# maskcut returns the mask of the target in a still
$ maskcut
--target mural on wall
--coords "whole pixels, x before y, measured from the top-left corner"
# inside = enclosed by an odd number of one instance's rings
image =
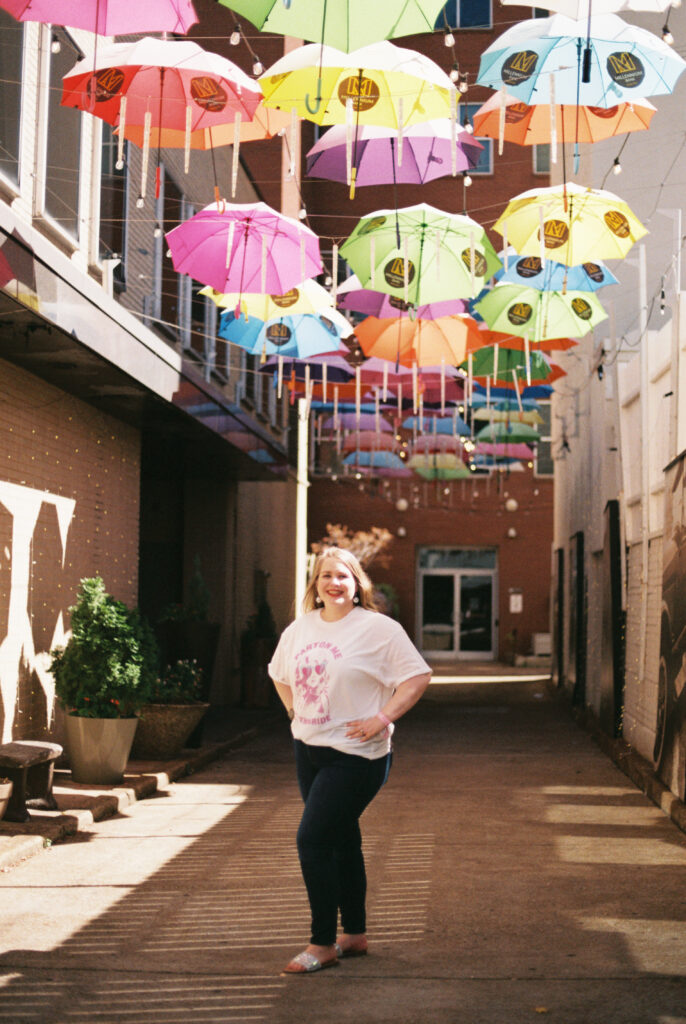
[[[682,801],[685,797],[686,780],[686,673],[684,666],[686,643],[686,451],[667,467],[665,478],[665,507],[663,541],[663,571],[658,698],[655,741],[653,758],[656,769],[662,780]]]
[[[32,731],[28,723],[16,722],[17,709],[33,718],[30,701],[22,698],[22,690],[37,691],[40,699],[34,726],[34,737],[48,726],[54,699],[54,685],[48,670],[50,648],[65,641],[63,609],[53,595],[59,588],[58,576],[64,568],[68,534],[74,516],[75,500],[25,486],[0,481],[0,743],[21,737]]]

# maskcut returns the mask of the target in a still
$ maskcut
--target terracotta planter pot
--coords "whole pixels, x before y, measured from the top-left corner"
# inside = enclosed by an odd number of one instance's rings
[[[132,749],[132,756],[136,758],[158,760],[164,760],[176,757],[184,747],[195,727],[199,723],[209,706],[206,702],[194,704],[149,704],[142,709],[138,727]]]
[[[66,742],[74,782],[104,785],[116,784],[122,781],[139,718],[122,718],[100,719],[67,715],[66,720]]]
[[[0,820],[3,818],[11,796],[13,788],[13,784],[11,780],[0,779]]]

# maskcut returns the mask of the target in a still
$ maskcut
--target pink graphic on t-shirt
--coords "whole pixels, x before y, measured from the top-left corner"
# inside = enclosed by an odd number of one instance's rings
[[[295,713],[298,719],[307,724],[324,724],[330,720],[329,705],[329,682],[327,665],[315,651],[304,651],[296,659],[294,706]]]

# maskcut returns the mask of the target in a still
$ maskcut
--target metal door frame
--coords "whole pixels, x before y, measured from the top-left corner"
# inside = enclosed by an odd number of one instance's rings
[[[486,569],[470,568],[418,568],[416,579],[416,604],[417,612],[416,629],[417,645],[423,656],[438,661],[446,660],[473,661],[482,660],[487,661],[494,660],[498,649],[497,632],[497,615],[498,599],[497,595],[498,579],[498,567]],[[459,610],[461,594],[459,580],[463,576],[482,576],[491,578],[491,651],[461,651],[459,646],[460,636]],[[454,583],[453,599],[454,603],[453,635],[454,649],[450,651],[425,650],[422,645],[423,623],[423,578],[428,575],[437,576],[452,576]]]

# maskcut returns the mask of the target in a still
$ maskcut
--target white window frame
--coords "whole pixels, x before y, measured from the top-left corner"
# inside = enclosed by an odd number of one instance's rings
[[[446,5],[445,16],[448,22],[450,28],[465,31],[486,31],[493,28],[493,0],[489,0],[489,23],[477,26],[467,26],[463,27],[459,22],[461,0],[450,0]],[[455,21],[450,20],[454,12]],[[443,30],[440,24],[437,29],[439,31]],[[439,17],[442,18],[443,11]]]
[[[0,181],[5,189],[15,196],[19,196],[21,192],[22,181],[24,140],[27,80],[26,70],[27,58],[27,35],[26,26],[18,21],[17,26],[22,32],[21,65],[19,89],[18,136],[17,163],[17,182],[0,173]],[[8,19],[12,17],[6,12]]]

